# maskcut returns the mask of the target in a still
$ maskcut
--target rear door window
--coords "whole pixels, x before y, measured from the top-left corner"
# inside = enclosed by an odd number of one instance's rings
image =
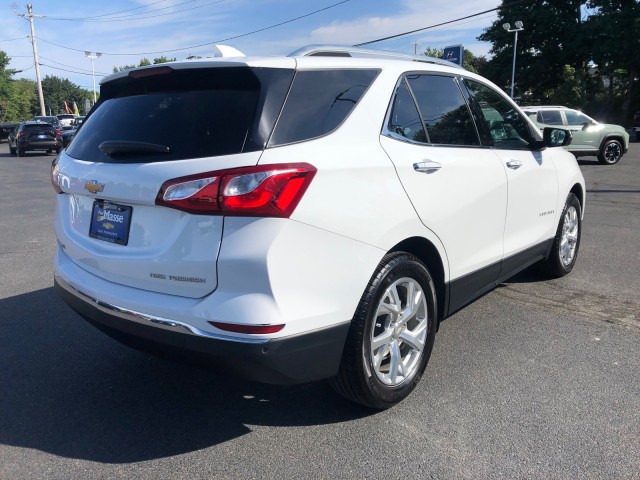
[[[480,145],[479,138],[469,109],[455,78],[447,76],[414,74],[407,76],[407,80],[416,100],[426,128],[429,143],[441,145],[472,146]]]
[[[297,72],[269,145],[276,146],[303,141],[323,136],[332,132],[346,119],[378,74],[380,70],[332,70],[301,71]]]
[[[559,110],[542,110],[538,112],[538,122],[550,125],[563,125],[563,122],[561,114]]]

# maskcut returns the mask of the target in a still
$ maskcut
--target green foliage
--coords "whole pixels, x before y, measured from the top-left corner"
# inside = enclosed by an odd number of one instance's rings
[[[501,25],[522,20],[525,29],[518,33],[516,61],[515,96],[523,98],[522,102],[547,104],[556,103],[575,105],[589,113],[588,106],[609,104],[613,107],[603,115],[609,116],[622,108],[619,123],[627,124],[633,111],[640,108],[640,82],[636,80],[640,75],[640,0],[532,0],[525,2],[502,1],[496,20],[478,39],[492,43],[491,54],[492,58],[478,69],[480,73],[508,91],[510,87],[515,33],[506,31]],[[591,61],[598,65],[594,71]],[[599,109],[600,119],[604,113]]]
[[[154,64],[158,64],[165,63],[169,62],[176,61],[176,58],[169,58],[165,56],[161,56],[161,57],[154,58],[153,63]]]
[[[5,52],[0,51],[0,122],[8,122],[25,120],[32,117],[33,113],[31,109],[32,102],[36,95],[36,83],[29,80],[14,80],[12,77],[15,71],[7,69],[10,59]]]
[[[165,56],[161,56],[153,59],[153,64],[149,59],[145,58],[141,59],[138,65],[133,64],[131,65],[127,65],[119,67],[115,66],[113,68],[113,73],[117,73],[117,72],[150,65],[154,64],[168,63],[166,62],[176,61],[176,58],[169,58]]]
[[[563,66],[562,82],[556,90],[551,94],[550,99],[551,103],[559,105],[564,105],[569,107],[580,108],[583,102],[583,95],[584,91],[583,84],[580,77],[576,73],[576,69],[568,65]]]
[[[80,109],[85,103],[86,98],[92,100],[92,93],[74,84],[68,80],[53,76],[46,76],[42,81],[42,87],[45,104],[47,108],[47,114],[50,110],[53,115],[61,113],[65,113],[64,102],[66,102],[70,109],[75,101]]]

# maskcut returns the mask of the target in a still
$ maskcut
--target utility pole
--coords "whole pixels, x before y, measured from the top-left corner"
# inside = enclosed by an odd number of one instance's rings
[[[28,18],[30,24],[31,34],[31,40],[33,49],[34,61],[35,68],[37,81],[37,86],[41,115],[44,116],[46,115],[41,79],[35,34],[33,18],[42,18],[42,15],[33,15],[32,8],[32,4],[27,4],[28,14],[16,14],[24,18]]]

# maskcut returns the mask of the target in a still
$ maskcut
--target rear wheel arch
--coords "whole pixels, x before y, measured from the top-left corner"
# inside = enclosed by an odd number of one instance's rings
[[[417,257],[427,268],[431,274],[436,291],[438,310],[438,323],[444,319],[446,305],[445,272],[444,263],[436,247],[428,240],[422,237],[412,237],[406,239],[399,243],[389,250],[389,253],[398,252],[404,252],[409,253]]]
[[[581,212],[584,212],[585,197],[585,193],[584,190],[580,184],[576,184],[571,188],[570,193],[572,193],[577,196],[579,203],[580,201]]]

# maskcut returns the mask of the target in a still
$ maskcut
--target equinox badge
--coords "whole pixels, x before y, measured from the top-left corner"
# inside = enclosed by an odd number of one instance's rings
[[[104,184],[97,183],[95,180],[91,180],[84,185],[84,189],[88,191],[93,194],[95,194],[98,192],[102,192],[104,189]]]

